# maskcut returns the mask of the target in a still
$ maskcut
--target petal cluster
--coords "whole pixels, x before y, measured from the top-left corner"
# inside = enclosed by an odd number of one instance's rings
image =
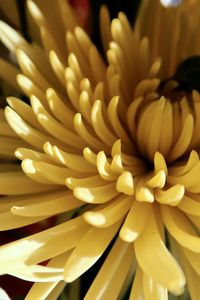
[[[0,192],[2,196],[0,206],[0,230],[9,230],[39,222],[56,215],[57,224],[48,229],[1,246],[0,251],[0,272],[35,282],[26,299],[45,299],[50,295],[56,299],[66,283],[74,281],[97,262],[109,245],[113,246],[84,299],[117,299],[131,283],[130,299],[168,300],[168,292],[177,295],[183,294],[186,281],[192,300],[198,299],[200,266],[198,262],[200,250],[199,230],[200,226],[200,164],[199,157],[200,135],[200,93],[195,90],[189,92],[180,87],[180,83],[173,79],[173,74],[181,61],[200,52],[200,45],[195,25],[200,23],[200,12],[196,1],[185,1],[178,7],[164,10],[159,1],[144,0],[134,28],[132,28],[123,12],[111,22],[107,9],[102,6],[100,26],[105,59],[84,30],[79,26],[77,17],[66,0],[50,1],[48,5],[28,0],[29,18],[33,18],[39,30],[32,24],[31,30],[34,40],[31,44],[6,23],[0,22],[0,35],[3,42],[16,56],[18,66],[0,59],[0,76],[19,92],[23,92],[31,101],[27,103],[16,97],[9,97],[4,116],[1,110],[0,131],[0,153],[1,157]],[[188,9],[192,16],[187,18]],[[165,41],[170,37],[170,45]]]

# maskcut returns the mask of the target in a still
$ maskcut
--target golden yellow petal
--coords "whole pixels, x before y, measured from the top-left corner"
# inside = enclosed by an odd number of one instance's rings
[[[76,187],[83,187],[87,188],[101,186],[105,184],[105,182],[99,175],[95,175],[93,176],[81,178],[74,178],[70,177],[66,178],[65,182],[68,188],[73,190]]]
[[[167,229],[177,242],[187,249],[197,253],[200,253],[200,239],[198,235],[185,215],[177,209],[166,206],[161,205],[160,208],[161,208],[161,212],[165,225]]]
[[[185,278],[183,272],[178,264],[172,255],[167,249],[160,235],[153,208],[151,208],[150,213],[148,218],[148,222],[139,238],[134,243],[135,248],[135,252],[137,260],[142,270],[150,277],[156,282],[175,294],[177,295],[182,294],[185,283]],[[154,254],[152,258],[152,253]]]
[[[93,174],[96,169],[94,166],[86,162],[86,161],[82,155],[72,154],[74,153],[68,153],[55,146],[52,147],[52,148],[54,155],[55,153],[55,158],[57,158],[57,162],[58,161],[63,165],[73,170],[79,171],[80,172],[89,173]]]
[[[175,185],[166,190],[156,189],[155,192],[155,197],[156,201],[157,201],[161,204],[167,204],[172,206],[176,206],[183,198],[185,193],[185,189],[183,185],[176,184],[178,185]]]
[[[168,300],[168,293],[167,289],[158,284],[151,278],[144,273],[143,274],[143,287],[145,300],[164,300]]]
[[[189,172],[199,161],[199,156],[197,152],[193,150],[192,150],[188,159],[187,163],[177,166],[172,166],[170,169],[170,174],[172,174],[174,176],[178,176],[183,175]]]
[[[35,182],[31,180],[21,171],[22,172],[14,172],[0,173],[0,194],[3,195],[19,195],[42,192],[47,191],[49,191],[55,189],[55,186],[46,185]]]
[[[28,159],[36,161],[41,161],[49,163],[52,163],[52,160],[45,154],[41,152],[40,152],[25,148],[17,148],[17,150],[15,150],[15,155],[19,160],[23,160]]]
[[[112,181],[116,179],[117,177],[117,175],[113,173],[109,162],[104,152],[105,151],[100,151],[97,155],[97,159],[96,163],[99,174],[104,180]]]
[[[61,60],[60,59],[57,54],[54,50],[51,50],[49,54],[49,58],[52,68],[56,74],[58,78],[62,84],[63,85],[65,85],[65,74],[64,76],[65,67]]]
[[[93,126],[95,131],[98,136],[106,145],[110,146],[114,143],[117,138],[116,137],[107,126],[104,120],[102,112],[102,104],[100,100],[96,100],[93,105],[92,110],[91,117]]]
[[[22,264],[20,267],[20,269],[17,268],[17,269],[10,272],[8,272],[8,274],[19,278],[25,280],[33,282],[51,282],[57,281],[55,282],[62,280],[63,278],[62,272],[63,270],[62,268],[57,270],[56,268],[52,268],[44,266],[38,265],[36,265],[26,266]]]
[[[109,202],[106,206],[104,205],[103,204],[103,208],[99,207],[94,211],[87,210],[89,211],[85,212],[83,216],[86,221],[90,224],[94,226],[103,228],[108,227],[112,225],[118,221],[118,220],[123,218],[130,208],[132,201],[131,197],[127,197],[123,195]]]
[[[69,101],[67,101],[64,103],[63,104],[63,100],[57,92],[51,88],[48,88],[46,92],[46,96],[48,103],[49,106],[53,115],[63,124],[68,128],[74,131],[73,120],[75,113],[69,103]],[[66,117],[67,114],[67,119]]]
[[[148,180],[147,184],[149,187],[156,188],[163,188],[165,186],[166,178],[166,174],[164,170],[161,170],[159,171],[152,177]]]
[[[122,160],[121,155],[117,154],[115,156],[114,154],[111,164],[111,171],[116,174],[120,175],[124,170],[122,163]]]
[[[191,298],[191,299],[196,300],[200,299],[199,298],[200,290],[200,278],[198,274],[193,270],[191,266],[188,262],[185,256],[182,253],[181,258],[181,260],[183,264],[184,271],[186,276],[188,288]]]
[[[87,143],[88,144],[96,149],[103,149],[105,150],[109,148],[105,146],[104,146],[102,142],[97,139],[94,135],[93,136],[84,124],[80,113],[77,113],[74,118],[74,126],[76,131],[82,139],[86,141]],[[106,152],[108,152],[107,150]]]
[[[85,300],[92,300],[97,297],[100,299],[113,299],[117,298],[125,280],[128,272],[135,259],[134,256],[133,246],[127,244],[123,242],[118,239],[115,243],[104,263],[97,276],[90,287],[85,297]]]
[[[8,107],[6,107],[5,111],[5,115],[8,122],[11,127],[18,135],[20,137],[28,143],[37,148],[42,149],[43,147],[43,145],[47,140],[52,142],[53,144],[53,139],[47,135],[44,134],[28,125],[27,123],[23,121],[23,119],[10,108]]]
[[[53,197],[45,197],[39,201],[40,200],[36,198],[37,203],[33,203],[33,202],[28,204],[16,205],[11,208],[11,212],[15,215],[22,216],[36,217],[43,216],[49,216],[69,211],[83,205],[83,203],[75,198],[69,191],[59,191],[54,193]]]
[[[26,265],[37,264],[41,262],[65,252],[71,249],[76,246],[79,241],[87,230],[88,226],[81,217],[79,217],[74,219],[33,235],[24,238],[2,246],[0,250],[0,256],[1,270],[2,274],[9,272],[16,269],[18,265],[22,263],[26,263]],[[66,244],[66,238],[69,241]]]
[[[115,96],[117,97],[113,97],[110,101],[107,108],[109,120],[115,133],[121,140],[124,145],[125,149],[131,149],[132,147],[132,143],[129,137],[126,132],[121,123],[118,115],[119,97]]]
[[[0,77],[11,86],[18,91],[19,90],[19,86],[17,84],[16,80],[16,76],[20,71],[20,70],[5,60],[1,58],[0,61]]]
[[[164,170],[164,171],[166,175],[168,174],[168,170],[167,167],[166,162],[162,154],[158,152],[156,152],[154,156],[154,168],[156,173],[158,173],[160,171]]]
[[[115,183],[108,183],[108,184],[96,187],[87,188],[79,187],[75,187],[74,191],[73,192],[75,197],[85,202],[92,203],[104,203],[112,199],[116,196],[118,195],[118,191],[115,188]]]
[[[186,195],[185,194],[182,200],[178,205],[178,208],[184,212],[188,214],[192,214],[192,215],[200,217],[200,203],[194,199],[191,198],[193,197],[189,197]]]
[[[136,300],[136,299],[140,300],[144,300],[143,287],[143,279],[142,281],[143,275],[142,271],[139,266],[137,266],[136,275],[135,273],[135,278],[134,278],[131,290],[130,297],[129,299],[132,300]]]
[[[127,195],[133,195],[134,193],[134,181],[133,177],[131,173],[127,171],[124,171],[118,178],[116,183],[116,187],[117,191],[123,193]]]
[[[121,221],[107,228],[100,228],[91,227],[83,237],[79,243],[70,256],[64,268],[64,277],[65,281],[69,282],[73,281],[81,275],[93,265],[99,258],[103,253],[110,242],[116,233],[119,228]],[[95,243],[95,247],[91,247],[93,243]]]
[[[21,100],[17,98],[13,97],[8,97],[7,100],[8,103],[11,108],[18,114],[22,117],[24,121],[25,121],[32,126],[37,129],[40,130],[42,129],[41,125],[38,123],[37,119],[34,114],[30,106]]]
[[[135,200],[125,220],[119,233],[121,239],[125,241],[130,243],[136,240],[140,235],[144,229],[148,219],[148,215],[150,211],[150,204],[146,203],[141,203]],[[141,219],[141,215],[143,216]]]
[[[146,183],[146,180],[143,176],[136,181],[135,187],[136,185],[135,192],[135,197],[137,201],[143,202],[147,202],[151,203],[154,202],[154,193],[152,188],[148,187]]]
[[[169,155],[169,160],[172,161],[179,157],[185,153],[191,141],[193,133],[194,127],[194,120],[191,114],[189,114],[186,118],[180,135],[177,141],[173,147]]]
[[[29,225],[43,220],[47,217],[45,216],[37,216],[31,217],[21,216],[17,216],[13,214],[10,211],[0,212],[1,223],[0,224],[0,231],[3,231],[17,228]]]

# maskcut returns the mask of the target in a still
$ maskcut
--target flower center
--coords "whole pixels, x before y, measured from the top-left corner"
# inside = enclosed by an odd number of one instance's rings
[[[143,97],[136,99],[136,106],[137,106],[135,118],[135,126],[133,136],[139,151],[140,155],[151,163],[153,163],[155,154],[156,152],[160,152],[164,157],[168,164],[189,153],[196,144],[194,133],[194,124],[199,106],[196,93],[190,93],[181,89],[178,83],[172,79],[163,83],[161,83],[155,94],[149,93]]]

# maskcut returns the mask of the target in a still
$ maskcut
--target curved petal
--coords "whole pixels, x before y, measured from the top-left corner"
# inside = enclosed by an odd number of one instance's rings
[[[145,273],[155,281],[163,286],[173,293],[177,295],[182,294],[185,283],[185,278],[183,273],[180,267],[169,251],[167,249],[160,235],[157,223],[156,224],[155,213],[151,207],[151,212],[149,215],[149,220],[143,232],[139,238],[134,243],[135,247],[135,251],[136,257],[141,268]]]
[[[120,221],[109,227],[104,229],[100,228],[91,227],[86,234],[85,234],[80,242],[72,253],[67,262],[64,268],[64,277],[65,281],[69,282],[73,281],[81,275],[87,270],[98,260],[105,250],[116,233],[119,228],[121,221]],[[92,246],[95,245],[95,247]]]
[[[87,300],[93,300],[98,298],[98,300],[117,299],[120,291],[128,273],[134,261],[135,261],[133,245],[129,245],[117,239],[109,254],[99,272],[88,291],[84,299]]]
[[[169,206],[165,206],[161,205],[161,212],[166,228],[179,244],[194,252],[200,253],[200,239],[191,224],[183,213],[178,210],[174,208],[172,210]]]

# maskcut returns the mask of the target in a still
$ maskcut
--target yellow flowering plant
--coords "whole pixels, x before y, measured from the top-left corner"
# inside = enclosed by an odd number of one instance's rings
[[[200,21],[200,8],[197,0],[184,0],[180,6],[166,9],[158,1],[143,0],[134,28],[129,24],[125,14],[121,12],[111,21],[107,9],[103,6],[100,13],[100,28],[106,62],[85,31],[80,27],[75,13],[66,0],[38,1],[27,0],[27,7],[38,28],[33,30],[34,41],[30,44],[16,31],[4,22],[0,22],[0,36],[2,41],[11,52],[15,53],[19,65],[15,66],[4,60],[0,59],[0,76],[31,99],[29,105],[15,97],[9,97],[5,113],[1,110],[0,130],[1,138],[0,154],[2,158],[0,178],[0,193],[2,197],[0,203],[0,231],[17,228],[42,221],[53,216],[62,214],[62,218],[58,218],[58,224],[48,229],[1,246],[0,251],[0,272],[35,282],[25,299],[57,299],[66,284],[74,281],[94,265],[110,244],[111,249],[84,298],[85,300],[104,299],[117,299],[132,281],[129,300],[168,300],[169,294],[182,295],[186,284],[191,300],[198,300],[200,293],[200,239],[199,235],[200,221],[200,163],[199,159],[200,135],[200,94],[192,76],[200,51],[198,32]],[[13,162],[16,158],[22,161],[21,166]]]

